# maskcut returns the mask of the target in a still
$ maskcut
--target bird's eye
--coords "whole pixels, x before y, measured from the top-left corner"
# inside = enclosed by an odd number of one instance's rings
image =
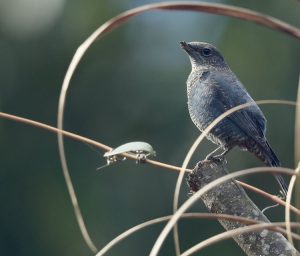
[[[212,50],[209,48],[203,48],[202,52],[203,56],[207,57],[212,55]]]

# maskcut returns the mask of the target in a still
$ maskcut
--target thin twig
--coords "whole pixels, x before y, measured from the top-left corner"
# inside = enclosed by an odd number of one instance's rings
[[[91,145],[109,152],[113,148],[104,144],[88,138],[68,131],[58,129],[58,128],[39,122],[26,118],[24,118],[14,115],[2,112],[0,112],[0,118],[4,118],[10,120],[11,120],[29,125],[49,131],[56,134],[60,132],[61,133],[66,137]],[[181,170],[181,168],[176,166],[149,159],[145,159],[146,162],[155,166],[174,171],[178,171],[177,172]],[[136,154],[133,154],[125,153],[121,155],[123,156],[133,160],[137,160],[138,159]],[[187,173],[188,172],[192,170],[186,169]]]
[[[241,181],[236,180],[237,184],[238,183],[244,188],[262,196],[263,197],[280,205],[285,207],[287,204],[286,202],[281,199],[276,195],[273,195],[268,193],[263,190],[257,188]],[[299,209],[292,205],[290,205],[290,210],[294,212],[295,214],[300,216],[300,209]]]
[[[295,147],[294,151],[295,153],[294,158],[295,166],[297,166],[300,160],[300,76],[299,74],[297,97],[297,103],[295,115]],[[299,187],[299,195],[300,193],[300,185]]]
[[[297,103],[295,117],[295,137],[294,142],[295,148],[294,150],[295,154],[294,158],[295,164],[296,167],[299,164],[300,160],[300,76],[299,74],[298,86],[297,99]],[[295,189],[295,205],[296,207],[300,207],[300,179],[298,179],[296,180]],[[300,221],[300,216],[296,216],[296,219],[299,223]],[[300,229],[298,231],[300,234]]]
[[[295,175],[292,176],[288,187],[288,191],[286,197],[285,216],[286,227],[287,237],[290,243],[294,246],[293,241],[291,233],[291,229],[290,214],[290,206],[292,195],[293,190],[297,177],[298,179],[297,174],[299,173],[300,169],[300,163],[298,163],[298,165],[296,169],[295,170]]]
[[[0,112],[0,118],[4,118],[10,120],[22,123],[29,125],[49,131],[54,133],[58,133],[59,129],[55,127],[39,122],[29,119],[20,117],[6,113]],[[83,136],[63,130],[59,131],[65,136],[72,139],[94,146],[100,149],[106,150],[108,151],[112,149],[112,147],[106,145]],[[282,200],[275,195],[270,194],[260,189],[243,182],[237,180],[238,183],[246,189],[249,190],[281,205],[284,206],[287,204]],[[146,162],[152,165],[165,169],[179,172],[182,168],[180,167],[149,159],[146,159]],[[137,160],[136,155],[130,154],[125,154],[126,157],[133,160]],[[291,210],[295,213],[300,216],[300,210],[293,206],[291,206]],[[186,172],[191,172],[191,169],[186,169]]]
[[[49,131],[56,134],[59,132],[63,134],[64,136],[90,145],[108,151],[110,151],[112,148],[106,145],[96,141],[83,136],[78,135],[64,130],[60,130],[57,128],[31,119],[25,118],[10,114],[2,112],[0,112],[0,117],[3,118],[14,121],[22,123],[39,128]]]

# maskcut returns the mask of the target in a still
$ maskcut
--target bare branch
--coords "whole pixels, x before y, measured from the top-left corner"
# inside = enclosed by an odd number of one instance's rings
[[[198,191],[182,205],[168,222],[158,237],[150,253],[150,256],[157,256],[159,251],[160,251],[161,247],[170,231],[173,229],[179,219],[182,215],[184,213],[201,197],[208,192],[208,191],[225,182],[238,177],[246,175],[266,172],[267,173],[283,173],[289,175],[297,175],[294,170],[286,168],[280,167],[259,167],[255,168],[250,169],[237,171],[226,175],[216,179],[206,185]]]
[[[267,218],[251,200],[240,185],[233,180],[229,180],[215,187],[203,195],[201,197],[209,212],[226,214],[244,217],[257,220],[261,222],[270,224],[270,222]],[[244,251],[248,255],[252,256],[257,255],[300,255],[289,241],[280,234],[276,232],[264,232],[248,232],[233,236],[233,238]],[[228,174],[223,162],[201,161],[196,167],[190,175],[188,181],[190,188],[194,193],[211,182],[227,174]],[[236,222],[220,220],[219,221],[226,230],[234,230],[246,226],[245,224]],[[215,241],[222,238],[220,235]],[[185,253],[182,255],[189,255],[191,254]],[[288,235],[291,230],[287,230]]]

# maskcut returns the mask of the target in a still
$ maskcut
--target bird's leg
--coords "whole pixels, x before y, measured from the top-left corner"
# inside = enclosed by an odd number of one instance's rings
[[[205,160],[212,160],[210,159],[214,158],[214,154],[219,150],[221,149],[221,146],[220,146],[214,150],[205,157]]]
[[[224,156],[232,149],[230,148],[226,148],[221,154],[217,155],[215,155],[211,154],[217,151],[217,150],[214,151],[208,155],[209,158],[206,157],[206,160],[215,160],[221,162],[224,160]],[[218,149],[222,148],[220,147],[218,148],[216,149]]]
[[[224,158],[224,157],[231,149],[232,148],[227,148],[219,155],[214,156],[217,158]]]

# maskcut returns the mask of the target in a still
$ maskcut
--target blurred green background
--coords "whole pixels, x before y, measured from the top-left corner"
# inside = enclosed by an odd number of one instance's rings
[[[300,42],[284,34],[247,22],[226,17],[190,12],[155,11],[138,16],[98,41],[90,48],[80,64],[72,81],[67,100],[65,116],[65,129],[94,139],[114,147],[129,141],[142,140],[150,143],[156,148],[158,160],[176,165],[181,164],[189,148],[199,133],[191,121],[187,111],[185,82],[190,71],[189,60],[178,44],[181,40],[210,42],[220,48],[231,67],[245,85],[254,99],[280,99],[295,100],[300,67]],[[1,111],[29,118],[55,126],[59,92],[68,65],[77,47],[100,25],[110,18],[127,9],[154,1],[44,0],[0,0],[0,105]],[[84,243],[78,228],[64,181],[58,156],[56,136],[43,130],[6,120],[0,120],[1,157],[0,186],[0,255],[93,255]],[[66,152],[71,174],[85,221],[92,237],[98,247],[102,247],[121,232],[144,221],[172,213],[172,200],[177,174],[173,172],[146,165],[137,165],[132,161],[118,163],[100,171],[95,169],[105,163],[100,150],[94,150],[83,144],[66,138]],[[268,120],[268,138],[285,167],[293,167],[294,107],[266,105],[262,108]],[[294,0],[257,0],[253,1],[221,1],[227,4],[238,5],[268,14],[300,27],[300,3]],[[159,225],[137,233],[114,248],[108,255],[147,255],[163,225]],[[190,220],[179,222],[182,249],[187,249],[191,245],[223,230],[215,221]],[[233,150],[228,157],[228,167],[231,171],[262,165],[250,153]],[[205,249],[201,255],[241,255],[241,250],[230,240]],[[266,175],[258,175],[245,180],[272,192],[279,191],[274,178]],[[191,163],[190,168],[216,146],[206,141],[199,148]],[[174,255],[171,235],[159,255]],[[271,220],[282,220],[283,209],[269,211]],[[252,195],[256,203],[261,207],[271,204]],[[180,201],[186,200],[187,188],[184,184]],[[206,211],[200,202],[192,210]]]

